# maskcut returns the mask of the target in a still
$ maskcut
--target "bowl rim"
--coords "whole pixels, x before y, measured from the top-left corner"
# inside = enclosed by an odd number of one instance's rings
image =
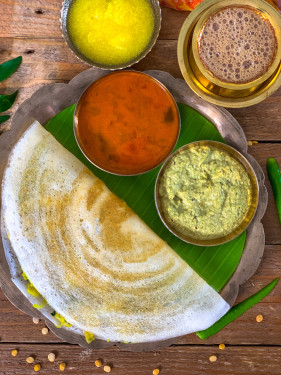
[[[275,73],[280,63],[281,48],[279,36],[275,30],[279,27],[278,22],[269,11],[270,7],[265,5],[263,9],[257,6],[256,9],[251,2],[251,4],[245,4],[245,0],[235,0],[235,4],[229,4],[230,0],[222,0],[219,2],[212,5],[201,14],[200,18],[195,26],[192,38],[192,50],[195,61],[202,74],[211,82],[223,88],[234,90],[244,90],[259,86]],[[210,16],[226,8],[236,6],[255,9],[258,13],[262,15],[264,14],[272,27],[276,36],[277,46],[273,61],[266,73],[252,81],[244,83],[230,83],[222,81],[211,74],[201,61],[198,50],[198,39],[200,39],[202,31]]]
[[[161,8],[158,0],[147,0],[150,4],[153,10],[154,17],[155,23],[153,33],[149,42],[145,49],[137,56],[133,59],[122,64],[109,65],[105,64],[100,64],[93,61],[85,56],[81,53],[79,51],[72,42],[68,32],[67,23],[67,18],[69,9],[71,4],[74,0],[63,0],[60,17],[60,25],[62,36],[66,45],[70,48],[71,51],[80,61],[97,68],[104,70],[118,70],[130,67],[135,64],[142,60],[152,49],[156,43],[157,39],[158,39],[161,28],[162,17]]]
[[[125,70],[120,70],[107,73],[109,74],[104,75],[93,82],[85,89],[79,98],[76,104],[73,117],[73,129],[76,142],[80,150],[90,163],[99,169],[110,174],[120,176],[136,176],[144,174],[149,172],[155,169],[161,165],[172,153],[179,139],[180,134],[181,130],[181,118],[179,108],[176,101],[174,97],[170,91],[162,82],[155,78],[144,72],[139,71],[131,69]],[[86,151],[80,143],[77,128],[78,124],[77,121],[78,117],[77,115],[79,104],[83,96],[88,89],[92,86],[107,78],[108,76],[117,75],[127,74],[132,73],[139,75],[145,76],[154,82],[159,86],[163,88],[166,94],[170,97],[172,101],[177,114],[177,124],[178,126],[176,139],[169,152],[158,164],[153,166],[153,167],[138,173],[119,173],[105,169],[104,167],[100,166],[95,162],[88,156]]]
[[[195,245],[208,247],[222,245],[236,238],[246,230],[254,218],[259,202],[259,186],[257,177],[255,172],[249,161],[247,159],[240,151],[233,147],[221,142],[209,140],[202,140],[189,143],[179,148],[168,157],[163,164],[157,176],[155,184],[154,195],[155,204],[159,217],[167,229],[175,236],[185,242]],[[183,234],[168,223],[162,210],[161,199],[159,191],[161,179],[164,172],[169,165],[173,158],[184,150],[192,148],[198,146],[210,146],[228,153],[239,162],[245,169],[250,179],[252,187],[252,200],[247,213],[242,222],[229,234],[219,237],[211,239],[199,239]]]
[[[188,45],[192,36],[193,29],[201,16],[207,9],[213,5],[224,0],[209,0],[203,2],[196,7],[185,20],[181,28],[177,45],[177,54],[179,66],[184,79],[194,93],[211,104],[229,108],[243,108],[257,104],[264,100],[278,90],[281,85],[281,63],[270,79],[270,82],[264,82],[258,90],[245,97],[234,98],[218,95],[213,93],[204,87],[196,78],[191,68],[187,51],[188,51]],[[275,8],[274,8],[264,0],[256,0],[256,3],[270,7],[272,14],[275,16],[281,30],[281,16]]]

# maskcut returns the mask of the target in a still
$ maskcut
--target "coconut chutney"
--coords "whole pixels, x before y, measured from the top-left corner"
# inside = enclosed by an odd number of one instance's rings
[[[221,237],[229,234],[241,224],[248,212],[252,199],[252,185],[247,172],[242,164],[228,153],[213,146],[199,145],[181,151],[172,158],[166,168],[160,180],[159,192],[164,216],[168,223],[184,235],[199,239],[212,239]]]

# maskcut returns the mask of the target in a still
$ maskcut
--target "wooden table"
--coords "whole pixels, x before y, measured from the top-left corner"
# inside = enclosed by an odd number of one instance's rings
[[[131,353],[115,348],[99,351],[92,351],[62,342],[51,333],[45,336],[40,333],[45,323],[33,324],[32,319],[19,311],[0,293],[0,375],[21,375],[33,373],[33,366],[26,363],[25,358],[33,354],[42,365],[40,373],[49,375],[59,373],[58,365],[61,360],[67,362],[67,369],[65,373],[81,375],[103,373],[102,369],[95,368],[93,361],[98,358],[113,365],[112,375],[142,375],[151,374],[154,368],[162,368],[161,375],[243,374],[268,375],[281,373],[281,281],[272,293],[264,300],[218,334],[203,342],[194,334],[184,337],[175,345],[155,353]],[[5,94],[20,89],[19,97],[11,113],[26,99],[41,86],[56,82],[67,82],[80,72],[89,67],[76,58],[65,44],[61,36],[59,19],[61,0],[0,0],[0,63],[19,55],[23,55],[23,62],[17,73],[0,85],[0,92]],[[231,111],[243,128],[248,140],[255,140],[259,142],[250,148],[250,152],[265,169],[267,157],[275,157],[281,164],[281,89],[275,95],[258,105],[248,108]],[[269,205],[263,221],[266,234],[266,244],[264,257],[256,274],[240,288],[238,302],[258,291],[281,273],[281,228],[274,203],[271,189],[267,180],[269,195]],[[168,9],[163,9],[163,20],[161,33],[158,42],[149,55],[134,68],[141,70],[152,69],[164,70],[177,77],[181,77],[176,54],[177,39],[180,28],[187,14]],[[47,355],[51,352],[56,353],[57,357],[55,364],[48,362]],[[218,358],[217,363],[209,363],[209,357],[214,353]],[[13,348],[19,348],[18,357],[12,357],[10,353]],[[257,323],[255,318],[259,313],[265,317],[262,323]],[[220,343],[227,344],[224,351],[217,349]],[[10,123],[3,124],[1,130],[7,130]]]

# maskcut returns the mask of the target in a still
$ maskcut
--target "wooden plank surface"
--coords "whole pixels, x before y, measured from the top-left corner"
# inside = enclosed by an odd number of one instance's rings
[[[44,39],[46,38],[12,38],[2,37],[0,45],[0,63],[12,57],[23,56],[23,64],[13,76],[0,84],[1,92],[6,94],[10,93],[19,88],[21,88],[19,96],[15,105],[9,113],[13,113],[22,102],[28,98],[39,88],[43,85],[58,82],[67,82],[80,72],[88,68],[90,66],[81,62],[70,50],[65,44],[62,38]],[[248,108],[240,109],[231,109],[230,111],[237,119],[245,132],[247,139],[252,140],[281,142],[281,113],[280,109],[281,97],[281,88],[276,93],[265,101],[259,104]],[[134,69],[144,70],[153,69],[163,70],[168,72],[177,78],[182,78],[180,70],[177,61],[177,40],[158,40],[155,46],[145,59],[134,66]],[[178,14],[175,10],[173,14]],[[9,121],[5,126],[9,126]]]
[[[1,21],[0,37],[5,37],[14,38],[21,37],[28,38],[36,36],[36,38],[56,38],[61,39],[60,20],[61,0],[51,0],[47,1],[37,0],[0,0],[0,12],[4,17]],[[167,40],[170,39],[177,39],[181,27],[187,16],[187,12],[176,12],[173,10],[166,8],[162,8],[162,25],[159,38]]]
[[[280,374],[281,340],[281,281],[272,293],[260,303],[216,335],[203,342],[194,334],[179,339],[176,346],[162,350],[156,353],[132,353],[113,348],[102,351],[87,351],[76,346],[63,343],[51,333],[43,337],[41,330],[44,326],[44,321],[35,326],[31,318],[17,310],[0,291],[0,375],[22,375],[34,373],[32,365],[25,364],[25,358],[33,353],[42,365],[41,374],[57,374],[59,361],[66,361],[68,365],[66,372],[75,375],[105,373],[100,369],[96,369],[93,364],[95,359],[102,358],[105,362],[113,364],[112,374],[125,375],[135,374],[139,375],[152,374],[152,370],[157,367],[161,367],[161,374],[172,375],[200,375],[204,374],[217,375],[233,374],[242,375],[250,374],[265,375]],[[66,46],[61,36],[59,17],[62,0],[0,0],[0,63],[19,55],[23,55],[23,63],[17,72],[9,79],[0,84],[0,93],[9,93],[21,89],[13,109],[8,113],[13,114],[20,104],[27,99],[43,85],[58,82],[67,82],[89,66],[79,61]],[[281,89],[277,93],[258,105],[249,108],[230,110],[244,130],[248,140],[259,140],[258,144],[251,147],[250,152],[265,169],[267,157],[275,157],[281,164]],[[265,178],[269,193],[269,204],[263,222],[266,235],[266,245],[264,257],[256,274],[240,288],[238,302],[259,290],[273,279],[281,275],[281,229],[268,179]],[[161,33],[156,45],[147,57],[133,68],[141,70],[154,69],[164,70],[181,79],[181,74],[177,61],[177,38],[182,24],[187,16],[186,12],[178,12],[168,9],[163,9],[163,19]],[[54,364],[49,363],[46,358],[50,351],[56,352],[59,360]],[[207,360],[212,353],[218,356],[217,362],[213,364]],[[220,351],[216,346],[223,341],[227,346],[226,351]],[[10,351],[16,347],[20,350],[18,357],[12,357]],[[255,316],[261,313],[264,317],[263,323],[256,323]],[[0,128],[0,132],[8,129],[11,123],[7,122]]]
[[[81,350],[75,346],[63,345],[41,345],[21,344],[16,346],[19,352],[18,357],[12,357],[10,352],[16,347],[10,344],[2,344],[0,348],[1,361],[0,366],[0,373],[4,375],[28,375],[34,373],[33,366],[24,362],[28,356],[33,355],[36,359],[35,363],[39,363],[43,366],[39,374],[59,374],[58,363],[67,362],[66,374],[81,374],[85,375],[104,374],[103,370],[95,367],[94,363],[95,359],[101,359],[104,364],[110,364],[112,368],[112,374],[119,375],[150,375],[155,368],[161,368],[161,375],[224,375],[229,374],[280,375],[280,366],[281,348],[272,346],[264,347],[248,346],[228,347],[223,351],[219,350],[217,346],[204,347],[200,346],[174,346],[157,352],[139,353],[131,353],[115,348],[99,351]],[[57,356],[55,363],[48,362],[47,357],[50,352],[54,352]],[[211,364],[209,360],[210,355],[217,355],[217,362]]]
[[[279,283],[273,292],[259,304],[250,310],[218,334],[205,341],[200,340],[196,335],[187,335],[179,340],[178,344],[199,344],[203,345],[218,344],[221,342],[234,345],[246,344],[251,345],[281,345],[281,283]],[[42,335],[41,330],[45,326],[43,320],[37,325],[33,323],[31,318],[18,310],[5,298],[4,294],[0,290],[0,342],[4,343],[14,342],[18,342],[22,343],[27,342],[32,343],[36,342],[55,343],[62,341],[55,336],[50,332],[47,336]],[[265,252],[261,264],[256,274],[241,287],[237,302],[239,302],[243,300],[259,290],[274,278],[280,276],[281,262],[281,245],[266,245]],[[264,315],[264,321],[258,325],[255,319],[258,314]]]
[[[177,341],[177,345],[203,345],[205,346],[223,343],[230,345],[281,345],[281,311],[280,302],[275,303],[269,300],[263,302],[254,307],[228,326],[218,334],[204,341],[200,340],[195,334],[184,336]],[[1,318],[0,329],[0,348],[3,343],[62,343],[51,331],[46,335],[42,335],[41,331],[45,326],[44,321],[40,321],[38,325],[33,323],[32,318],[21,312],[1,295],[1,300],[0,314]],[[259,313],[263,315],[264,319],[262,323],[256,323],[256,317]],[[257,290],[259,284],[255,279],[250,282],[255,283]],[[259,283],[264,286],[264,280]],[[250,289],[247,294],[251,294],[252,290]]]

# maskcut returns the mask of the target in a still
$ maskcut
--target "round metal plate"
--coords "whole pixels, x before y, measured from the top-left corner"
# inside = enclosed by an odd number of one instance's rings
[[[220,293],[223,298],[232,306],[235,301],[239,290],[239,286],[251,277],[257,269],[261,260],[264,251],[265,239],[263,227],[260,221],[264,214],[267,206],[268,197],[264,182],[264,175],[261,168],[254,158],[247,153],[247,142],[243,130],[231,114],[225,109],[206,102],[195,94],[182,79],[176,79],[164,71],[150,70],[145,72],[162,82],[170,90],[176,101],[186,104],[200,113],[214,124],[227,143],[241,152],[251,165],[255,172],[259,186],[259,204],[254,218],[247,230],[247,240],[241,260],[234,274]],[[11,129],[0,136],[0,182],[7,163],[10,152],[23,133],[35,119],[44,124],[65,108],[77,102],[85,88],[97,79],[111,72],[92,68],[79,74],[67,84],[58,83],[46,86],[40,89],[19,107],[13,118]],[[100,340],[95,340],[91,344],[87,344],[83,336],[75,332],[63,328],[57,329],[40,311],[35,309],[29,301],[12,282],[9,267],[5,256],[3,243],[0,239],[0,281],[1,287],[6,296],[17,308],[31,316],[46,320],[46,324],[58,337],[67,342],[80,345],[87,348],[99,349],[117,344]],[[149,351],[168,346],[176,342],[179,338],[150,343],[134,344],[128,344],[118,343],[118,346],[131,351]],[[0,185],[0,197],[1,195],[1,183]]]

